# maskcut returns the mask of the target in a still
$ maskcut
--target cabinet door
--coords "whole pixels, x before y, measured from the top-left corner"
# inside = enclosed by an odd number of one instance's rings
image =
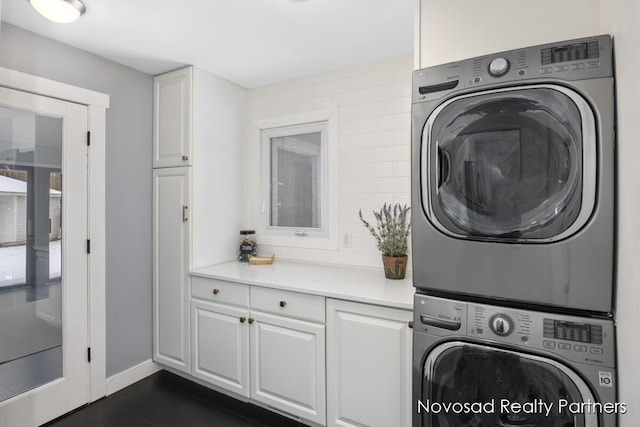
[[[264,313],[251,312],[255,321],[251,326],[251,398],[287,413],[320,424],[325,423],[325,346],[324,325],[307,322]]]
[[[217,386],[248,398],[249,394],[249,325],[247,320],[249,316],[249,309],[192,300],[192,314],[193,376],[199,378]]]
[[[327,300],[327,368],[328,426],[368,426],[372,427],[411,426],[411,401],[412,331],[407,324],[413,317],[410,311],[335,300]]]
[[[154,333],[153,354],[155,362],[189,373],[189,289],[188,285],[189,245],[189,196],[190,168],[154,169],[153,176],[153,321]]]
[[[154,121],[153,144],[153,168],[185,166],[191,165],[192,125],[192,90],[193,74],[192,67],[182,69],[154,77]]]

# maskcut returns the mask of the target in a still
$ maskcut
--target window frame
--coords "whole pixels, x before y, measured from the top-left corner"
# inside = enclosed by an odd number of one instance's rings
[[[263,217],[263,229],[266,234],[277,236],[323,238],[330,238],[329,199],[329,153],[328,144],[329,124],[328,120],[327,120],[265,128],[261,129],[262,167]],[[320,165],[318,169],[320,177],[319,184],[319,195],[318,200],[320,207],[318,211],[319,217],[319,227],[299,227],[277,226],[271,225],[272,197],[272,145],[270,141],[274,138],[308,134],[320,132]]]

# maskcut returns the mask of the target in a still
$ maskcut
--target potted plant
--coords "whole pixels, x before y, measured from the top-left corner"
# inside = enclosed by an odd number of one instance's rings
[[[407,265],[408,239],[410,231],[410,221],[408,218],[408,213],[411,208],[406,205],[403,206],[398,203],[393,205],[385,203],[380,211],[373,211],[376,221],[375,227],[363,218],[362,211],[359,209],[359,216],[361,220],[376,240],[377,246],[382,255],[386,279],[404,279]]]

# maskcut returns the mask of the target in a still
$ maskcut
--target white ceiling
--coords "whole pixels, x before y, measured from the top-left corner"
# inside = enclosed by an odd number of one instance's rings
[[[83,0],[87,8],[86,14],[73,24],[57,24],[47,21],[34,11],[27,0],[2,0],[2,20],[31,31],[96,54],[153,75],[191,64],[224,78],[249,88],[411,53],[413,49],[413,0],[169,0]]]

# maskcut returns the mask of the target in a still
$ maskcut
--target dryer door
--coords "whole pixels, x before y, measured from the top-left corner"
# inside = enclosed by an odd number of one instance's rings
[[[422,160],[422,191],[424,207],[432,223],[444,233],[457,237],[494,241],[533,241],[541,243],[560,240],[578,231],[590,217],[594,207],[596,182],[596,135],[594,115],[586,101],[574,91],[558,85],[533,85],[523,87],[494,90],[452,98],[436,108],[429,118],[423,131]]]
[[[527,354],[464,342],[448,342],[438,346],[430,352],[424,363],[422,373],[422,406],[420,410],[421,426],[437,427],[518,426],[555,427],[598,427],[598,415],[587,410],[572,413],[567,405],[586,402],[595,402],[594,396],[584,381],[571,369],[553,360]],[[517,411],[515,404],[520,404],[523,410]]]

